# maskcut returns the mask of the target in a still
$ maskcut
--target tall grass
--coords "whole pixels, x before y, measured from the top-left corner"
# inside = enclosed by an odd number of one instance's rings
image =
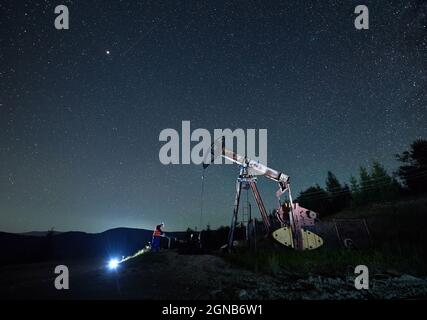
[[[312,274],[316,274],[332,276],[344,276],[350,272],[353,273],[356,265],[367,265],[370,271],[375,273],[379,273],[393,270],[402,273],[427,274],[427,268],[423,256],[408,252],[400,254],[375,250],[360,251],[340,250],[321,250],[300,252],[296,251],[272,251],[258,252],[242,251],[224,256],[226,260],[237,266],[242,267],[257,272],[272,274],[277,274],[281,272],[294,274],[300,276],[306,276]]]

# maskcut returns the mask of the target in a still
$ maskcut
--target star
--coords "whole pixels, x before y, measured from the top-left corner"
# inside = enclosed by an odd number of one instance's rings
[[[360,33],[354,28],[354,6],[349,4],[334,6],[339,1],[281,2],[270,6],[233,5],[233,13],[214,2],[208,6],[184,7],[164,6],[155,1],[120,0],[121,6],[99,1],[99,9],[103,14],[87,17],[86,6],[75,7],[73,31],[64,37],[47,20],[42,10],[51,10],[49,6],[8,6],[4,22],[9,28],[0,28],[0,38],[6,45],[0,56],[0,124],[6,131],[0,138],[1,165],[0,170],[0,231],[46,229],[54,225],[64,229],[77,228],[81,231],[101,231],[124,224],[150,228],[164,214],[169,230],[185,230],[200,220],[201,165],[164,166],[159,159],[160,149],[167,141],[159,141],[160,131],[168,128],[181,132],[181,121],[191,120],[191,128],[205,128],[212,135],[214,129],[255,129],[257,142],[259,129],[268,129],[268,165],[291,176],[295,194],[317,184],[324,186],[327,171],[331,170],[344,184],[374,157],[392,172],[399,166],[393,155],[405,151],[414,138],[427,136],[423,66],[427,56],[422,10],[417,7],[418,0],[377,8],[372,30]],[[229,224],[230,205],[233,200],[236,168],[232,164],[207,168],[205,179],[208,197],[204,198],[202,219],[209,219],[212,227]],[[269,209],[275,208],[274,185],[262,180],[260,185]],[[162,198],[166,192],[173,201],[173,207]],[[145,216],[133,216],[142,209]],[[49,194],[42,191],[49,186]]]

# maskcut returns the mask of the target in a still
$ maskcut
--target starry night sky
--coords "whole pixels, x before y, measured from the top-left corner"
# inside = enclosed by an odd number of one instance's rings
[[[304,1],[298,0],[276,1],[135,1],[64,1],[30,1],[2,0],[0,8],[0,230],[14,232],[54,229],[60,231],[77,230],[97,232],[116,227],[149,228],[164,220],[167,232],[200,225],[202,167],[194,165],[163,166],[158,159],[160,131],[167,128],[181,129],[181,120],[190,120],[193,128],[268,128],[268,165],[291,176],[294,193],[316,183],[323,185],[327,170],[332,170],[343,182],[374,158],[391,171],[398,165],[393,155],[403,151],[415,138],[427,138],[426,75],[427,48],[426,31],[426,5],[421,1],[360,1],[340,0]],[[210,166],[206,172],[202,225],[228,225],[231,217],[237,166]],[[370,8],[370,30],[359,31],[354,28],[354,7],[363,3]],[[54,8],[61,3],[70,9],[70,31],[59,31],[54,28]],[[275,183],[260,177],[259,188],[268,209],[275,207]]]

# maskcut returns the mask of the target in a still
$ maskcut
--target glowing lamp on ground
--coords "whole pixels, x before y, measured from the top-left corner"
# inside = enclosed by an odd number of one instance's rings
[[[108,264],[108,268],[111,270],[113,270],[117,269],[117,268],[119,264],[119,260],[117,259],[111,259]]]

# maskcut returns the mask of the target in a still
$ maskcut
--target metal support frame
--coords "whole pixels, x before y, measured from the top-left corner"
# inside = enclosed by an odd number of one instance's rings
[[[264,205],[256,184],[256,178],[248,174],[246,166],[241,166],[240,170],[240,174],[236,182],[236,191],[232,219],[228,239],[228,251],[232,250],[233,246],[234,237],[235,229],[237,221],[237,217],[239,210],[241,193],[243,184],[249,184],[262,217],[264,225],[266,230],[266,234],[268,234],[271,226],[267,211]]]
[[[268,215],[257,187],[256,182],[255,183],[254,181],[250,183],[250,186],[252,190],[253,194],[257,204],[263,220],[264,224],[266,228],[266,232],[267,234],[270,230],[270,226],[271,227]]]

